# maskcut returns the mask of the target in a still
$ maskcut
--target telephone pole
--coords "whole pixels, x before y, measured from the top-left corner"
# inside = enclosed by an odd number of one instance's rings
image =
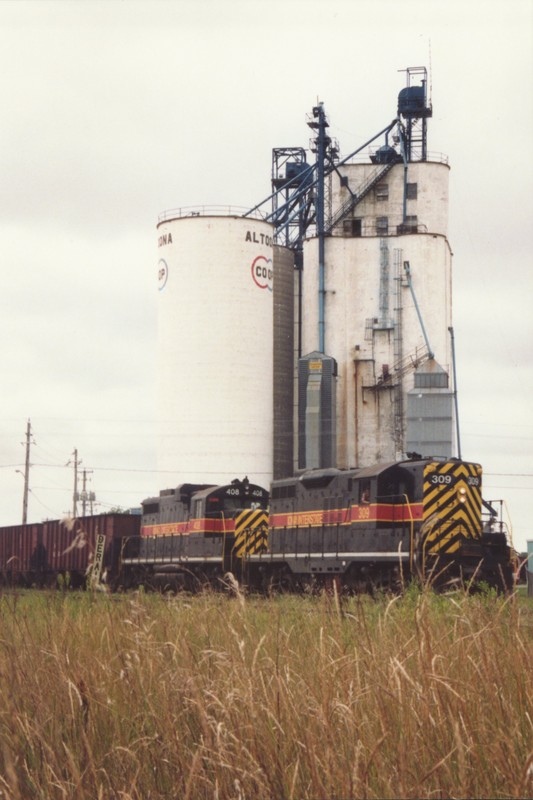
[[[78,452],[75,447],[73,454],[73,461],[68,461],[67,466],[72,464],[74,468],[74,478],[73,501],[73,509],[72,514],[74,520],[77,516],[77,511],[78,489],[77,490],[78,482],[78,468],[82,461],[78,459]]]
[[[92,470],[90,471],[84,469],[82,475],[82,490],[81,495],[77,495],[79,500],[81,496],[82,505],[82,516],[86,517],[87,504],[89,501],[91,509],[91,516],[92,514],[92,505],[96,495],[92,492],[87,492],[86,486],[87,484],[87,475],[92,474]]]
[[[24,486],[23,495],[23,505],[22,524],[27,524],[27,519],[28,498],[29,490],[29,481],[30,459],[31,431],[31,422],[28,418],[26,430],[25,455]]]

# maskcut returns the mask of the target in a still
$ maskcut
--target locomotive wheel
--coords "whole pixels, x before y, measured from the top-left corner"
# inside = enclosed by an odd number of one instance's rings
[[[275,567],[271,574],[266,578],[266,584],[265,589],[267,593],[289,593],[294,592],[297,588],[297,583],[293,574],[287,565],[283,565],[279,567]]]

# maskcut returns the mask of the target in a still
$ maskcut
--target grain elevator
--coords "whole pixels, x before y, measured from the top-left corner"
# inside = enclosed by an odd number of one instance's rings
[[[452,254],[448,239],[448,159],[428,150],[427,127],[433,111],[424,67],[408,68],[393,120],[352,154],[341,156],[322,103],[316,105],[306,120],[313,134],[309,151],[299,146],[272,149],[272,191],[268,198],[241,215],[213,216],[201,211],[162,214],[158,227],[160,298],[159,329],[159,468],[195,480],[222,480],[246,474],[258,484],[293,474],[296,469],[361,466],[401,458],[411,451],[427,456],[456,455],[452,370]]]

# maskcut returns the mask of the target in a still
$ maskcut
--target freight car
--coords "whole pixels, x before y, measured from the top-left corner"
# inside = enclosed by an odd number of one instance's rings
[[[124,542],[140,533],[140,515],[112,513],[72,519],[47,521],[40,523],[11,526],[0,528],[0,581],[7,586],[56,586],[60,583],[73,588],[85,586],[89,575],[97,568],[97,578],[108,576],[111,584],[117,584],[120,570],[120,556]]]

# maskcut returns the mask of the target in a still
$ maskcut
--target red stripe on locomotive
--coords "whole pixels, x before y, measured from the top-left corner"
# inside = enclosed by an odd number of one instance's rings
[[[270,528],[311,527],[326,525],[348,525],[355,522],[408,522],[422,519],[423,511],[422,503],[413,503],[408,506],[404,504],[380,504],[354,505],[348,508],[329,510],[314,510],[291,513],[282,513],[270,515]]]
[[[197,518],[186,521],[170,523],[147,525],[143,525],[141,531],[141,535],[146,536],[183,535],[188,535],[192,533],[217,534],[233,533],[235,529],[235,519],[215,519]]]

